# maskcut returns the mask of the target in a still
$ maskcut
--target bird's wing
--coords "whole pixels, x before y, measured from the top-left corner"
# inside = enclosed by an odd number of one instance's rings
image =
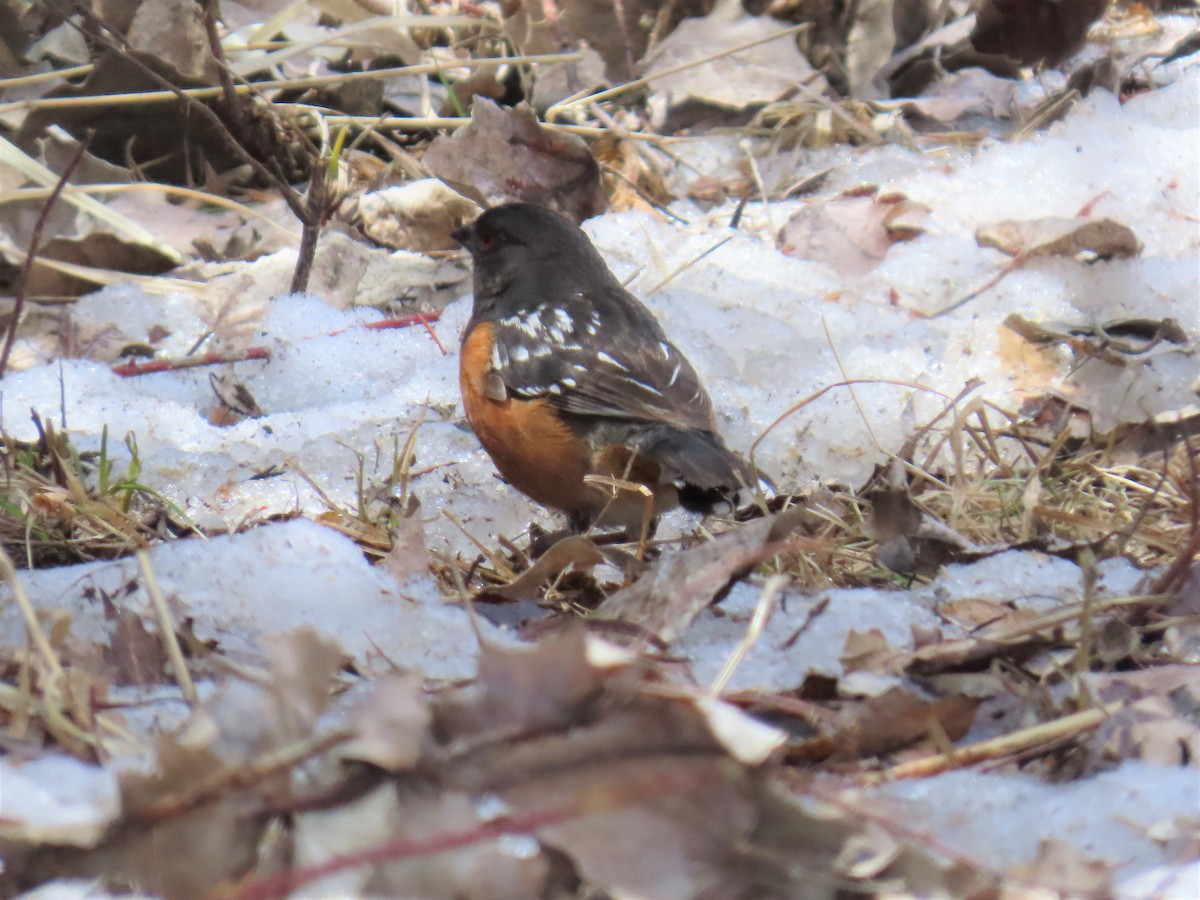
[[[715,425],[711,402],[691,364],[666,337],[651,314],[632,302],[588,302],[607,298],[582,298],[569,306],[546,304],[494,321],[492,366],[509,392],[521,397],[547,397],[554,407],[576,415],[659,423],[685,429],[712,431]]]

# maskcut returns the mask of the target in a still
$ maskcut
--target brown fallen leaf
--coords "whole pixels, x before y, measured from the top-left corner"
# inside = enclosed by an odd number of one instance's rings
[[[636,65],[645,52],[651,34],[642,24],[663,13],[661,0],[621,0],[620,4],[606,0],[505,0],[502,4],[505,33],[522,54],[561,53],[567,46],[573,51],[585,50],[584,57],[596,52],[604,61],[599,74],[613,85],[631,80],[640,74]],[[588,74],[596,71],[590,62],[550,65],[551,78],[557,78],[562,70],[567,71],[564,80],[575,80],[580,91],[587,86]],[[535,79],[540,80],[547,76],[540,65]],[[686,8],[690,3],[676,5]]]
[[[56,238],[41,245],[37,258],[112,271],[146,275],[159,275],[174,269],[177,262],[166,257],[153,247],[130,242],[110,233],[96,232],[80,238]],[[30,295],[61,298],[77,297],[95,290],[96,286],[92,281],[35,263],[25,286]]]
[[[669,204],[672,198],[666,186],[664,174],[652,165],[644,154],[640,153],[632,141],[606,134],[594,143],[593,148],[597,159],[604,170],[608,193],[614,211],[622,211],[630,209],[653,210],[655,205],[664,206]]]
[[[670,105],[678,105],[690,100],[734,110],[777,101],[803,83],[819,94],[826,86],[824,77],[814,70],[797,48],[794,38],[782,23],[767,16],[756,17],[747,14],[739,0],[722,0],[707,17],[686,19],[668,36],[650,51],[646,61],[644,77],[652,79],[653,90],[670,95]],[[675,68],[754,41],[763,41],[745,49],[672,73]]]
[[[896,44],[896,24],[895,0],[869,0],[855,4],[848,13],[854,17],[847,34],[845,54],[845,68],[851,96],[855,98],[868,98],[881,95],[886,96],[885,86],[878,83],[878,76],[890,61]]]
[[[317,720],[329,703],[333,672],[344,656],[338,647],[309,629],[270,638],[265,642],[272,669],[260,684],[231,680],[195,711],[178,735],[159,734],[151,768],[126,768],[119,773],[122,815],[97,848],[65,855],[52,847],[41,848],[23,865],[20,877],[30,884],[63,877],[98,879],[113,889],[136,884],[140,890],[166,897],[208,896],[222,881],[234,881],[252,867],[267,819],[257,811],[264,796],[287,794],[289,781],[287,769],[264,766],[248,784],[241,782],[265,756],[311,738]]]
[[[864,631],[852,629],[847,635],[842,653],[839,659],[843,669],[847,672],[859,671],[872,668],[872,663],[888,655],[889,645],[885,636],[879,629],[872,628]]]
[[[1131,228],[1108,218],[1073,218],[1050,217],[1036,220],[1007,220],[980,226],[976,233],[978,246],[996,249],[1009,256],[1025,258],[1047,256],[1074,257],[1087,252],[1098,258],[1127,258],[1139,256],[1143,247]]]
[[[452,134],[435,138],[422,160],[429,170],[461,194],[470,197],[486,207],[515,199],[551,208],[578,223],[607,209],[598,165],[587,145],[579,137],[542,126],[526,104],[505,110],[481,96],[475,100],[471,124]]]
[[[531,567],[509,584],[487,589],[489,594],[495,594],[509,600],[531,599],[537,597],[543,585],[568,568],[579,571],[607,563],[617,568],[627,576],[632,576],[644,569],[644,564],[631,555],[610,547],[600,547],[588,538],[581,535],[572,535],[558,541],[539,557]]]
[[[1037,856],[1033,861],[1013,867],[1010,874],[1014,878],[1025,882],[1028,887],[1036,886],[1053,891],[1060,891],[1070,896],[1110,896],[1112,889],[1112,865],[1104,861],[1086,857],[1081,849],[1056,839],[1047,839],[1040,842]]]
[[[746,523],[715,539],[683,553],[660,560],[634,584],[607,598],[596,610],[596,618],[617,619],[638,626],[668,644],[685,629],[699,613],[711,603],[737,573],[777,551],[776,544],[800,524],[800,517],[786,513]]]
[[[342,758],[362,761],[392,772],[410,770],[416,766],[426,739],[431,716],[419,676],[408,673],[392,673],[375,681],[370,695],[350,721],[354,736],[341,749]]]
[[[885,257],[892,244],[913,240],[923,233],[923,223],[929,209],[895,192],[880,194],[875,186],[867,185],[831,198],[809,203],[792,216],[777,235],[776,244],[784,254],[825,263],[842,275],[862,275],[874,268]]]
[[[790,697],[758,699],[768,707],[798,715],[807,727],[791,730],[794,736],[787,748],[788,758],[818,761],[833,758],[840,760],[860,760],[898,751],[935,736],[957,740],[969,732],[977,708],[987,695],[973,696],[952,685],[935,693],[906,679],[858,672],[837,680],[837,700],[819,704]]]
[[[581,96],[602,86],[621,83],[635,77],[633,61],[644,53],[646,37],[644,29],[623,27],[649,12],[648,5],[653,0],[625,0],[620,5],[588,0],[507,0],[501,5],[504,18],[504,32],[520,55],[558,54],[568,50],[579,55],[577,59],[538,65],[532,73],[532,88],[526,96],[537,111],[542,112],[555,103],[572,96]]]
[[[1097,767],[1107,767],[1117,760],[1139,759],[1158,765],[1195,765],[1200,758],[1200,691],[1194,665],[1169,665],[1133,672],[1092,673],[1086,676],[1088,688],[1102,704],[1121,700],[1126,704],[1103,723],[1091,739],[1089,747],[1098,756]]]
[[[1151,324],[1146,319],[1120,320],[1096,326],[1072,325],[1057,323],[1036,323],[1016,313],[1007,316],[1003,324],[1031,344],[1039,346],[1063,344],[1079,358],[1094,358],[1117,367],[1126,366],[1128,357],[1138,357],[1149,353],[1163,341],[1175,344],[1186,343],[1187,335],[1175,320],[1169,318],[1159,321],[1152,334],[1147,332]]]
[[[185,77],[215,83],[217,79],[218,64],[213,57],[205,30],[203,9],[191,0],[158,0],[152,3],[138,3],[126,37],[128,47],[133,50],[149,53]]]
[[[164,104],[151,116],[139,107],[97,103],[59,109],[36,109],[28,115],[17,136],[17,144],[29,151],[47,130],[57,125],[80,140],[90,129],[96,132],[88,147],[95,156],[118,165],[131,162],[145,178],[186,184],[200,163],[209,165],[216,172],[225,172],[242,161],[229,151],[223,136],[181,104]],[[168,63],[149,53],[133,50],[123,56],[112,52],[103,55],[81,85],[68,84],[51,92],[48,96],[79,98],[159,90],[162,86],[134,62],[142,64],[180,88],[196,88],[212,86],[207,80],[184,76]],[[186,154],[180,136],[187,135]]]

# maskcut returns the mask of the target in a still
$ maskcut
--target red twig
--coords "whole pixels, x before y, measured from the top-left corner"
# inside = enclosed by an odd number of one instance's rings
[[[129,377],[168,371],[180,370],[213,365],[225,364],[250,360],[270,360],[270,354],[267,348],[255,346],[229,353],[211,353],[178,359],[165,359],[142,362],[131,362],[115,366],[111,370],[118,376]]]
[[[90,143],[91,137],[89,134],[79,145],[38,214],[18,279],[11,321],[0,357],[0,379],[5,374],[26,300],[28,284],[50,211],[56,203],[67,183],[70,176],[81,161]]]
[[[569,820],[576,815],[565,810],[547,810],[516,817],[497,819],[460,833],[437,835],[422,839],[401,838],[362,852],[335,857],[324,863],[279,873],[250,883],[236,895],[237,900],[270,900],[288,895],[297,888],[347,869],[365,865],[375,865],[457,849],[511,834],[525,834]]]
[[[381,330],[410,327],[419,324],[427,326],[431,323],[437,322],[440,318],[441,313],[437,311],[422,313],[417,313],[381,320],[376,322],[366,323],[363,327],[373,330]]]
[[[341,871],[365,865],[378,865],[457,849],[511,834],[534,834],[544,828],[594,815],[654,802],[666,797],[709,789],[715,780],[723,778],[718,766],[697,772],[684,769],[674,773],[656,771],[652,777],[630,777],[627,782],[590,794],[576,806],[538,810],[485,822],[464,831],[439,834],[421,838],[400,838],[361,852],[338,856],[320,864],[282,872],[248,883],[235,894],[236,900],[268,900],[285,896],[300,887]]]
[[[117,365],[112,368],[113,373],[122,377],[128,377],[207,366],[233,363],[250,360],[270,360],[269,348],[253,346],[240,351],[225,353],[212,353],[186,357],[182,359],[159,359],[142,362],[131,362]],[[369,323],[361,326],[373,330],[382,330],[411,327],[415,325],[423,325],[443,355],[450,355],[430,326],[440,318],[440,312],[410,314]],[[351,329],[344,329],[329,334],[335,336]]]
[[[373,330],[383,330],[397,328],[404,328],[419,324],[423,326],[443,356],[450,355],[430,325],[439,320],[442,313],[435,311],[424,313],[420,312],[382,320],[377,322],[366,323],[363,327]],[[333,334],[343,333],[340,331]]]

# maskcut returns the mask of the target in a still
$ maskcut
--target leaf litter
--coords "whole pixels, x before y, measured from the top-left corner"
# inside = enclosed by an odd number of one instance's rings
[[[1085,3],[1020,13],[1071,17],[1014,32],[1007,8],[982,4],[976,20],[925,4],[860,4],[843,19],[806,15],[793,3],[429,3],[398,17],[290,6],[137,5],[107,23],[85,8],[3,32],[16,71],[1,84],[0,250],[12,353],[5,352],[3,537],[7,601],[0,612],[0,814],[5,890],[138,892],[145,895],[716,896],[1183,894],[1195,872],[1196,710],[1200,526],[1195,397],[1195,130],[1181,98],[1195,83],[1187,17]],[[653,539],[622,545],[610,535],[572,536],[538,556],[538,530],[554,523],[501,483],[459,420],[452,340],[465,318],[466,273],[448,235],[479,206],[515,198],[539,201],[582,221],[619,276],[653,307],[711,387],[725,433],[776,481],[746,521],[666,516]]]

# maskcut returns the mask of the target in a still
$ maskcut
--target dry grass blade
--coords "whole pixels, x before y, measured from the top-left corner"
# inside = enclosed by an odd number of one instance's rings
[[[221,97],[223,93],[221,86],[172,90],[158,90],[108,94],[97,96],[43,98],[0,103],[0,116],[17,112],[26,112],[38,109],[61,109],[140,105],[175,102],[182,96],[198,100],[208,100]],[[238,94],[260,94],[271,91],[298,90],[326,87],[366,79],[386,79],[409,75],[437,75],[445,70],[445,65],[432,63],[418,65],[299,78],[267,80],[235,85],[233,90]],[[472,68],[505,65],[547,64],[577,61],[581,56],[577,53],[517,56],[500,59],[461,60],[455,63],[455,67]]]
[[[261,212],[253,207],[221,195],[174,185],[152,182],[77,185],[73,188],[82,194],[101,195],[151,192],[195,201],[201,204],[220,207],[239,214],[250,220],[261,223],[277,231],[291,240],[298,241],[298,237],[272,217]],[[26,188],[0,193],[0,206],[10,203],[47,198],[53,189],[42,187],[38,188]]]
[[[773,575],[766,582],[745,633],[708,689],[709,696],[715,697],[722,694],[737,669],[761,636],[783,589],[790,582],[786,576]]]
[[[174,624],[166,599],[159,586],[148,556],[144,550],[139,550],[136,554],[147,592],[151,599],[158,621],[160,636],[168,655],[183,698],[188,705],[194,707],[199,700],[179,643]]]
[[[882,772],[866,776],[867,783],[874,784],[903,779],[924,777],[990,760],[1003,759],[1045,745],[1094,730],[1124,705],[1123,700],[1100,707],[1068,715],[1052,721],[1027,728],[994,739],[956,748],[951,752],[902,763]]]
[[[311,40],[290,42],[284,48],[268,52],[248,53],[230,65],[231,72],[238,77],[246,77],[255,73],[270,70],[293,58],[323,47],[343,45],[346,40],[359,34],[379,29],[393,30],[399,33],[414,27],[430,26],[442,28],[452,28],[458,26],[499,28],[499,24],[488,20],[462,16],[448,16],[403,15],[399,16],[376,16],[334,29]]]
[[[12,559],[2,546],[0,548],[0,577],[9,584],[13,599],[19,609],[26,628],[27,635],[41,657],[50,675],[50,683],[61,683],[64,677],[63,668],[44,631],[17,575],[16,569]]]
[[[173,248],[159,240],[151,231],[140,224],[110,209],[74,186],[66,185],[62,188],[63,200],[111,227],[117,233],[126,236],[136,242],[152,247],[166,258],[178,264],[183,263],[183,257]],[[54,189],[61,177],[4,138],[0,137],[0,164],[10,167],[29,179],[48,189]]]
[[[201,282],[161,275],[154,276],[137,274],[116,270],[102,269],[40,257],[37,261],[38,266],[81,279],[99,287],[133,283],[152,295],[164,296],[174,293],[203,293],[208,287]],[[27,257],[26,253],[5,242],[1,242],[4,252],[24,261]],[[70,298],[71,303],[77,298]]]

